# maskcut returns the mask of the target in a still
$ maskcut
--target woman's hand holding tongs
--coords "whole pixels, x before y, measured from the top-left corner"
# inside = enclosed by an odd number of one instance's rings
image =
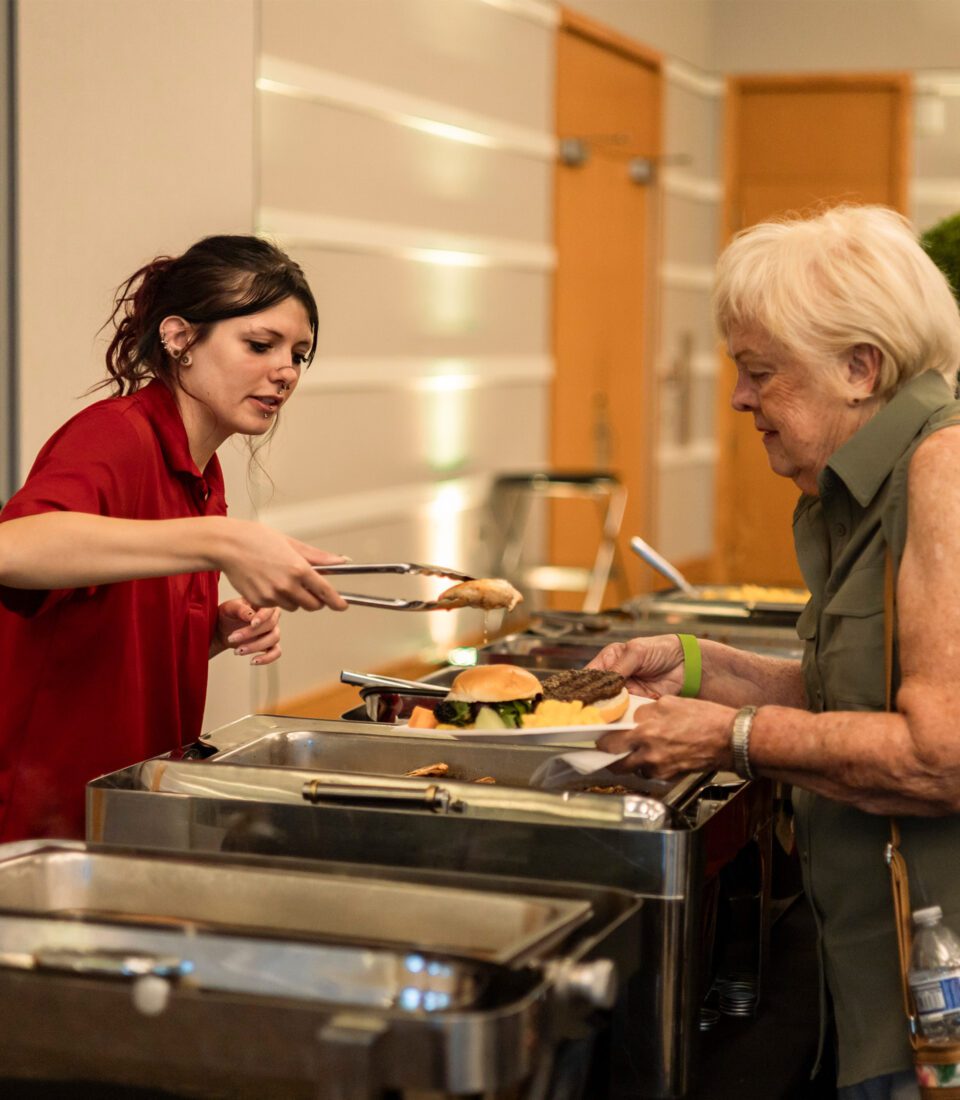
[[[255,609],[279,607],[288,610],[301,609],[315,611],[326,607],[340,611],[346,610],[347,605],[335,588],[313,568],[319,565],[341,564],[347,561],[345,557],[327,552],[254,522],[230,519],[225,527],[217,563],[238,593]]]

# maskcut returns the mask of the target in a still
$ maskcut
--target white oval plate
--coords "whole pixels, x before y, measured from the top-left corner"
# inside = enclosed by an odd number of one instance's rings
[[[619,729],[630,729],[634,726],[633,716],[638,707],[655,701],[646,697],[632,696],[623,718],[616,723],[593,725],[584,725],[495,730],[483,729],[455,729],[443,730],[421,729],[404,725],[394,727],[397,733],[412,735],[442,735],[457,740],[464,740],[524,744],[559,744],[582,743],[592,745],[601,733]]]

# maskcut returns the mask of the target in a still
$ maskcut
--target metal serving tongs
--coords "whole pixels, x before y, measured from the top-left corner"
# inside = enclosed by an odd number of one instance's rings
[[[445,697],[449,692],[449,687],[437,684],[403,679],[376,674],[361,673],[343,669],[340,674],[340,681],[346,684],[362,687],[367,687],[391,691]]]
[[[401,563],[369,563],[365,564],[347,563],[331,565],[317,565],[312,568],[321,575],[399,574],[442,577],[460,582],[474,580],[475,578],[459,571],[439,566],[405,562]],[[439,600],[404,599],[340,592],[340,596],[349,604],[405,611],[450,610],[453,605]]]

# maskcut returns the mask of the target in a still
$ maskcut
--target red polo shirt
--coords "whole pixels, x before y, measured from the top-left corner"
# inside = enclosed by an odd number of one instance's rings
[[[36,836],[83,837],[85,786],[90,779],[195,740],[200,733],[206,690],[209,645],[216,625],[219,576],[207,572],[56,591],[29,591],[0,586],[0,841]],[[55,509],[134,519],[159,519],[226,514],[222,474],[216,455],[201,475],[191,457],[185,430],[172,394],[156,380],[133,395],[99,401],[70,420],[44,445],[22,489],[2,508],[0,522]]]

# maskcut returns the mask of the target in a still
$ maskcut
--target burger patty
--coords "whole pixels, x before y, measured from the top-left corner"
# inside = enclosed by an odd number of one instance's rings
[[[542,690],[544,698],[567,702],[579,700],[586,705],[602,700],[616,697],[625,688],[625,679],[615,672],[596,669],[566,670],[558,673],[542,681]]]

